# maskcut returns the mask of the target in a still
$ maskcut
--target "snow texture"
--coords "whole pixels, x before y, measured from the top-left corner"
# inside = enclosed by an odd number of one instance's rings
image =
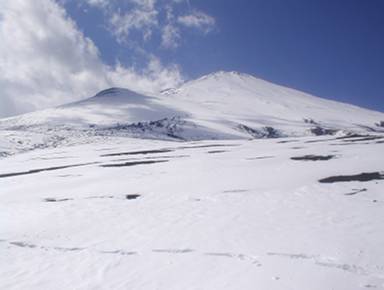
[[[384,289],[383,223],[384,219],[384,153],[383,114],[314,97],[242,74],[220,72],[185,84],[179,88],[164,92],[159,96],[143,96],[127,90],[114,88],[104,91],[89,99],[57,108],[0,120],[0,289],[191,289],[267,289],[271,290],[288,289],[318,290],[329,289]]]

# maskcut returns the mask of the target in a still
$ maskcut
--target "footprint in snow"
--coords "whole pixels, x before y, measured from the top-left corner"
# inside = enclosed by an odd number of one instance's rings
[[[208,253],[204,253],[204,255],[209,256],[219,257],[234,258],[243,261],[248,261],[252,263],[252,264],[256,264],[259,267],[263,265],[255,258],[255,257],[243,254],[239,254],[224,252],[206,252]]]
[[[99,251],[99,253],[106,254],[114,254],[126,256],[137,255],[138,253],[139,252],[132,251],[116,250],[112,250],[110,251]]]
[[[164,253],[177,254],[181,254],[194,252],[194,250],[192,249],[153,249],[152,252],[159,253]]]
[[[36,248],[39,246],[32,244],[28,243],[19,241],[14,241],[16,242],[9,242],[9,244],[19,247],[28,248]]]
[[[61,202],[73,200],[72,198],[59,198],[61,199],[53,198],[45,198],[44,201],[47,202]]]

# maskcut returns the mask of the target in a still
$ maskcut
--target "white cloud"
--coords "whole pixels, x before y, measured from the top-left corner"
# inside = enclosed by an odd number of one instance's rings
[[[201,11],[195,9],[191,10],[191,6],[188,0],[126,0],[122,1],[116,0],[82,0],[84,3],[101,9],[110,32],[112,33],[118,43],[130,46],[134,45],[137,48],[144,46],[140,41],[146,42],[152,39],[153,34],[160,35],[160,47],[168,49],[174,49],[178,47],[183,36],[180,32],[180,27],[184,27],[183,33],[188,28],[196,29],[205,33],[212,31],[216,23],[215,18]],[[138,42],[137,33],[142,36]],[[177,5],[179,9],[174,9]],[[118,3],[123,4],[119,6]],[[130,36],[134,33],[134,36]]]
[[[132,9],[129,9],[127,12],[123,13],[119,10],[112,13],[109,17],[109,26],[111,31],[114,35],[119,43],[128,42],[131,31],[141,32],[142,36],[145,41],[151,38],[153,29],[158,26],[158,17],[157,19],[158,12],[155,8],[155,0],[129,0],[133,5]]]
[[[148,65],[142,72],[138,73],[135,69],[131,68],[127,68],[119,64],[111,70],[110,70],[108,74],[111,81],[115,86],[126,87],[126,84],[134,84],[136,90],[138,91],[151,93],[160,91],[166,88],[173,87],[177,86],[182,80],[179,67],[177,65],[173,65],[166,67],[164,67],[158,58],[154,56],[150,56]],[[132,88],[133,86],[129,87]]]
[[[149,11],[137,9],[124,14],[117,12],[112,15],[110,19],[110,29],[115,36],[118,42],[121,43],[129,41],[129,36],[131,31],[134,30],[141,32],[144,40],[148,40],[152,34],[152,27],[157,25],[156,11]]]
[[[215,19],[211,16],[201,11],[195,10],[189,14],[181,16],[178,17],[178,22],[183,25],[187,27],[196,28],[201,30],[205,32],[206,33],[210,31],[214,28],[215,24]]]
[[[103,8],[107,7],[109,3],[109,0],[84,0],[86,1],[88,5],[96,7]]]
[[[134,48],[147,63],[142,69],[121,65],[109,66],[102,62],[98,50],[93,41],[82,34],[74,22],[70,19],[62,5],[71,0],[40,0],[38,6],[34,1],[18,0],[0,0],[0,117],[7,116],[66,103],[90,96],[102,89],[113,86],[120,86],[143,92],[154,92],[177,85],[183,78],[177,65],[164,65],[156,56],[138,46]],[[182,40],[181,27],[199,29],[205,33],[210,31],[215,25],[215,19],[200,11],[194,10],[181,16],[174,11],[180,13],[183,9],[173,9],[174,5],[185,5],[190,6],[188,0],[126,0],[122,3],[118,0],[81,0],[86,4],[98,9],[102,9],[109,28],[113,33],[117,40],[125,44],[131,43],[131,33],[141,34],[143,41],[149,41],[154,33],[159,33],[161,47],[167,49],[176,49]],[[132,9],[121,10],[117,9],[121,3],[129,4]]]
[[[162,38],[162,47],[167,48],[171,48],[173,49],[178,47],[180,38],[181,38],[180,33],[178,28],[170,24],[167,24],[167,25],[163,27],[161,38]]]
[[[16,0],[1,0],[0,9],[0,117],[8,116],[33,110],[57,105],[91,96],[100,90],[112,86],[121,86],[140,91],[154,91],[173,86],[181,81],[182,77],[177,66],[164,67],[156,57],[150,55],[147,67],[140,71],[133,68],[128,68],[119,64],[114,67],[108,66],[101,61],[98,50],[92,41],[81,33],[74,22],[68,18],[65,10],[53,0],[40,0],[38,6],[34,1]]]

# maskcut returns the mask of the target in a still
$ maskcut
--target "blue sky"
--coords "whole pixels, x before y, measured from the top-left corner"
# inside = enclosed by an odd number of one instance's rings
[[[354,104],[384,112],[384,0],[112,0],[39,0],[39,6],[34,1],[16,0],[1,0],[0,5],[0,118],[62,104],[89,97],[106,87],[117,86],[125,87],[144,93],[153,93],[218,70],[237,71],[248,73],[269,81],[298,89],[318,96]]]
[[[84,33],[92,39],[100,50],[103,60],[112,65],[117,59],[127,65],[141,65],[143,56],[130,46],[128,42],[135,42],[147,52],[155,54],[164,62],[178,64],[187,78],[194,78],[218,70],[235,70],[252,74],[267,80],[292,87],[321,96],[355,104],[384,112],[384,1],[378,0],[363,1],[359,0],[224,0],[217,1],[190,0],[188,5],[179,5],[178,9],[186,13],[195,10],[202,11],[215,19],[215,26],[207,33],[196,31],[183,31],[179,47],[175,49],[164,49],[155,35],[148,41],[142,41],[139,35],[131,35],[125,44],[117,42],[106,27],[104,16],[100,9],[82,6],[70,1],[66,5],[67,11]],[[130,10],[128,5],[123,8]]]

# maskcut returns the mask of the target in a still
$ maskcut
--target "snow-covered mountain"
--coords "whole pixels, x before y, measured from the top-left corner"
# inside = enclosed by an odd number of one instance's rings
[[[188,140],[213,139],[263,138],[274,137],[333,134],[339,131],[351,132],[384,131],[383,124],[384,114],[350,105],[320,98],[262,80],[249,75],[235,72],[218,72],[186,83],[177,88],[168,90],[154,96],[146,96],[121,88],[112,88],[101,92],[89,99],[55,108],[6,119],[0,122],[0,128],[26,128],[57,125],[81,129],[93,128],[104,131],[113,129],[126,134],[135,134],[141,137],[171,137]]]
[[[271,290],[384,289],[383,221],[384,217],[383,181],[384,177],[384,114],[316,97],[266,82],[248,75],[220,72],[186,83],[178,88],[165,91],[158,95],[146,96],[124,89],[114,88],[103,91],[88,99],[55,108],[0,120],[0,289],[15,290],[25,289],[138,290],[239,290],[267,289]]]

